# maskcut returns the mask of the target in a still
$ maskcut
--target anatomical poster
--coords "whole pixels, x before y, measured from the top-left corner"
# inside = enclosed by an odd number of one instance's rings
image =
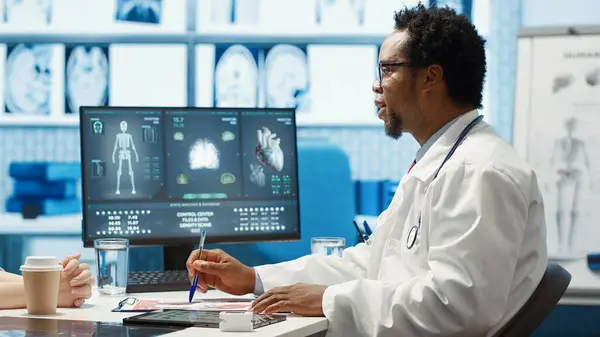
[[[600,227],[597,222],[600,217],[600,135],[597,130],[600,123],[600,37],[595,36],[579,37],[564,36],[535,38],[528,47],[529,52],[523,53],[519,63],[528,65],[521,68],[517,90],[517,107],[515,117],[515,140],[536,172],[543,194],[547,227],[548,251],[550,259],[562,261],[583,260],[588,253],[600,251]],[[528,101],[520,100],[529,89]],[[527,72],[529,76],[523,76],[523,72]]]

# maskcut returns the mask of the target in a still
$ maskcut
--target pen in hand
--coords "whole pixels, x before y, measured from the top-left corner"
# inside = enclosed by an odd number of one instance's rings
[[[190,287],[189,298],[189,302],[191,303],[193,299],[197,286],[198,286],[199,272],[196,272],[192,285]],[[202,252],[206,236],[206,231],[202,229],[198,250],[198,260],[200,260],[202,255]]]

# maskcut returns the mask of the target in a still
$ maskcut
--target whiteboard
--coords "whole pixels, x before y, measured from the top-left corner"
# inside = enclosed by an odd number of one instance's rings
[[[569,265],[584,265],[588,253],[600,251],[600,227],[598,223],[600,216],[600,165],[600,134],[597,129],[600,123],[600,35],[529,36],[519,38],[514,123],[514,146],[535,170],[543,194],[547,229],[548,258]],[[600,286],[600,277],[589,277],[593,274],[584,268],[577,268],[579,275],[573,275],[579,286]],[[583,279],[589,280],[581,283]]]

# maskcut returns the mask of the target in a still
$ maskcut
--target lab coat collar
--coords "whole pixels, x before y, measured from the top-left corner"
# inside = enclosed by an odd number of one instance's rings
[[[417,162],[408,175],[407,178],[414,177],[424,182],[432,178],[437,170],[452,147],[456,140],[467,125],[476,118],[479,114],[478,110],[474,109],[458,117],[454,123],[445,131],[418,162]]]

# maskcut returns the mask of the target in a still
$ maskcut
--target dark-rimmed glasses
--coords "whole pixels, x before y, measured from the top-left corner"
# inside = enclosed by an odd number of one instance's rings
[[[392,66],[399,67],[408,67],[410,66],[409,62],[379,62],[378,65],[378,77],[377,79],[381,84],[383,72],[382,69],[384,67],[394,67]],[[389,76],[389,72],[384,75]]]

